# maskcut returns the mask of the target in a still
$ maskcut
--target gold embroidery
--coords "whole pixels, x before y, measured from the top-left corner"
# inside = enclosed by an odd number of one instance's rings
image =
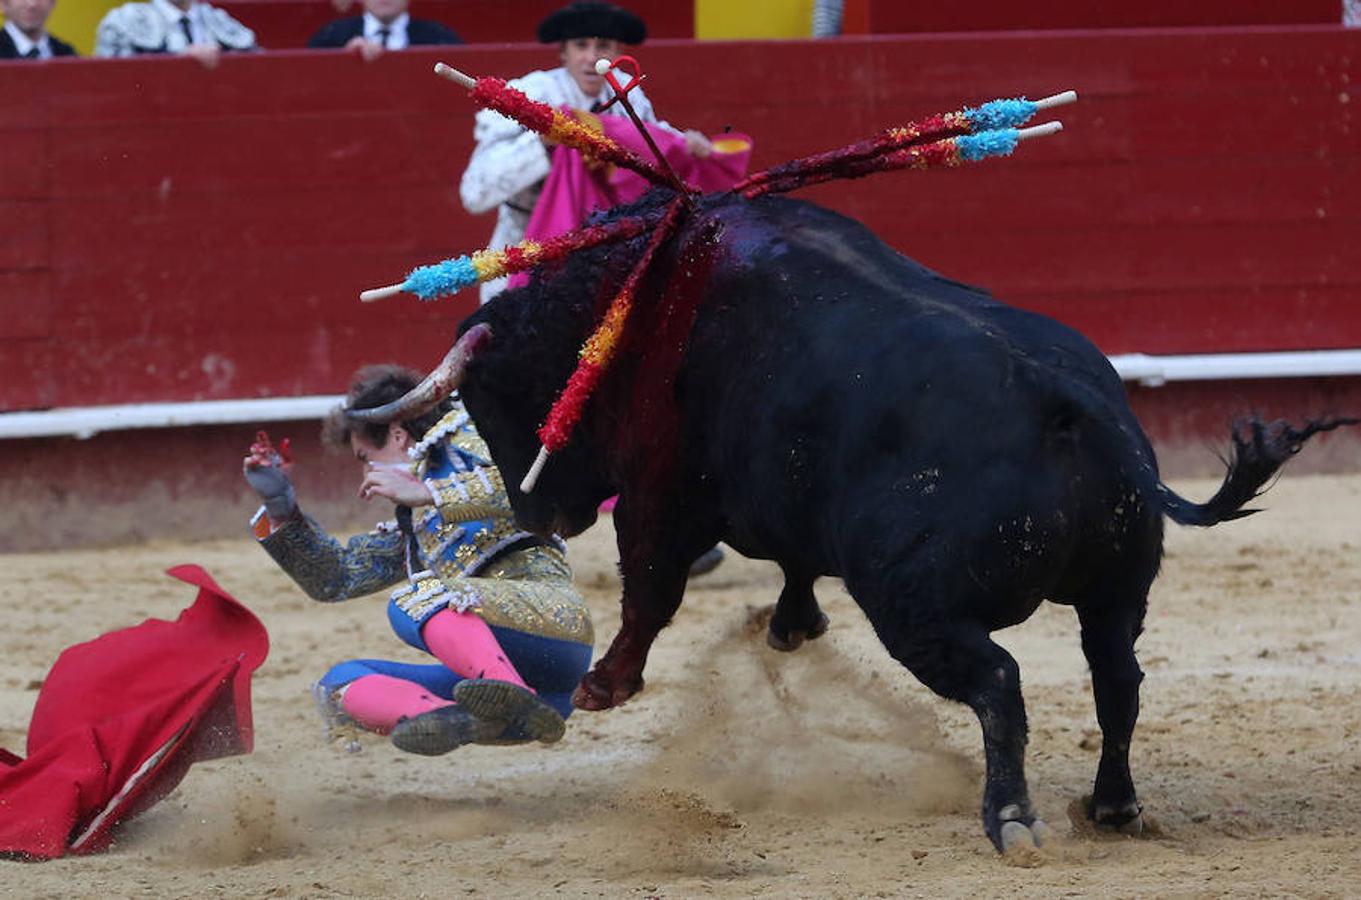
[[[325,602],[335,602],[372,593],[401,581],[406,573],[400,532],[377,531],[352,537],[343,547],[309,516],[300,521],[290,522],[259,542],[269,554],[311,598]]]

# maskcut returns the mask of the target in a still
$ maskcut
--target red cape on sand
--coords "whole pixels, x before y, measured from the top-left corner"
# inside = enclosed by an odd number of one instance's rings
[[[65,649],[46,678],[37,701],[28,735],[26,760],[0,749],[0,855],[45,859],[106,849],[113,840],[115,827],[158,802],[175,787],[194,761],[251,752],[253,741],[249,677],[268,655],[268,635],[257,617],[219,587],[201,567],[186,564],[169,570],[167,574],[200,588],[196,601],[173,622],[153,620]]]

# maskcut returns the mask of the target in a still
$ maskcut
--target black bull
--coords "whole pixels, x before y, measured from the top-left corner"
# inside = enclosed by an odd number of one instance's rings
[[[1233,431],[1234,451],[1223,485],[1207,504],[1192,504],[1161,484],[1153,451],[1127,403],[1122,383],[1102,353],[1080,334],[1050,319],[1005,305],[979,290],[947,280],[893,251],[860,224],[808,203],[772,196],[752,202],[717,196],[704,199],[643,282],[623,346],[565,450],[552,457],[532,494],[517,490],[539,447],[535,432],[577,362],[577,351],[646,241],[584,253],[478,310],[461,326],[489,325],[462,377],[461,394],[508,483],[517,515],[528,529],[573,535],[592,524],[600,501],[619,493],[615,517],[623,580],[622,628],[573,698],[582,709],[608,709],[640,690],[647,650],[682,602],[689,563],[720,539],[746,556],[776,561],[786,577],[768,634],[772,645],[789,650],[827,628],[811,587],[818,576],[840,576],[890,653],[934,692],[972,707],[981,722],[986,758],[983,820],[988,837],[1000,848],[1040,837],[1022,769],[1027,727],[1017,663],[989,634],[1027,619],[1044,599],[1076,609],[1104,742],[1088,814],[1100,825],[1135,832],[1143,821],[1127,761],[1142,675],[1133,650],[1162,553],[1163,515],[1183,524],[1209,525],[1245,514],[1241,508],[1306,438],[1343,420],[1313,421],[1300,430],[1252,421]],[[634,208],[656,210],[660,197]]]

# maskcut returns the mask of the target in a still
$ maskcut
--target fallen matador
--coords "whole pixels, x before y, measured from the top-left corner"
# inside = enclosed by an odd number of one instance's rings
[[[262,547],[313,599],[334,603],[396,586],[388,605],[388,619],[398,638],[438,660],[424,665],[369,658],[346,661],[331,668],[316,685],[316,696],[331,735],[356,750],[354,727],[390,736],[398,748],[427,755],[443,754],[467,743],[555,742],[562,737],[572,691],[590,663],[593,635],[589,612],[573,585],[560,537],[532,535],[515,525],[501,478],[462,405],[452,399],[423,414],[379,427],[350,424],[343,408],[329,419],[328,440],[352,450],[365,469],[361,490],[366,497],[385,497],[397,503],[397,518],[342,545],[301,510],[295,498],[285,458],[262,436],[245,461],[245,475],[265,501],[253,524]],[[349,409],[383,404],[415,385],[420,376],[392,365],[359,370],[348,398]]]

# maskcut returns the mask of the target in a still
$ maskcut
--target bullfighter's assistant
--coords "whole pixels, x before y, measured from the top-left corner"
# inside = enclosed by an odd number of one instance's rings
[[[246,479],[265,502],[252,523],[262,548],[315,600],[335,603],[400,583],[388,603],[389,624],[403,641],[435,657],[439,663],[412,664],[370,659],[349,660],[329,669],[314,690],[332,735],[354,727],[391,736],[396,747],[433,756],[467,743],[554,742],[562,737],[572,691],[589,666],[594,636],[589,611],[573,586],[561,539],[544,540],[517,528],[501,478],[474,426],[456,398],[415,419],[382,426],[351,425],[345,410],[372,408],[394,400],[420,382],[418,374],[395,366],[375,366],[358,371],[344,406],[329,417],[324,435],[329,443],[347,446],[364,467],[360,496],[385,498],[396,504],[396,518],[342,545],[299,508],[289,475],[289,461],[262,436],[243,463]]]
[[[609,3],[578,0],[548,15],[539,25],[535,34],[541,43],[557,46],[560,65],[548,71],[534,70],[508,84],[534,100],[584,113],[601,110],[604,115],[625,115],[622,105],[608,105],[614,93],[595,67],[598,60],[618,58],[624,45],[640,45],[646,37],[646,23],[632,12]],[[497,222],[488,246],[496,250],[524,239],[526,228],[550,168],[551,156],[541,136],[492,110],[477,113],[474,134],[476,145],[459,185],[463,206],[473,215],[497,209]],[[709,139],[697,130],[680,131],[657,117],[641,86],[629,94],[640,119],[683,135],[690,154],[707,157],[711,149]],[[497,278],[480,285],[481,302],[485,303],[507,287],[507,278]]]

